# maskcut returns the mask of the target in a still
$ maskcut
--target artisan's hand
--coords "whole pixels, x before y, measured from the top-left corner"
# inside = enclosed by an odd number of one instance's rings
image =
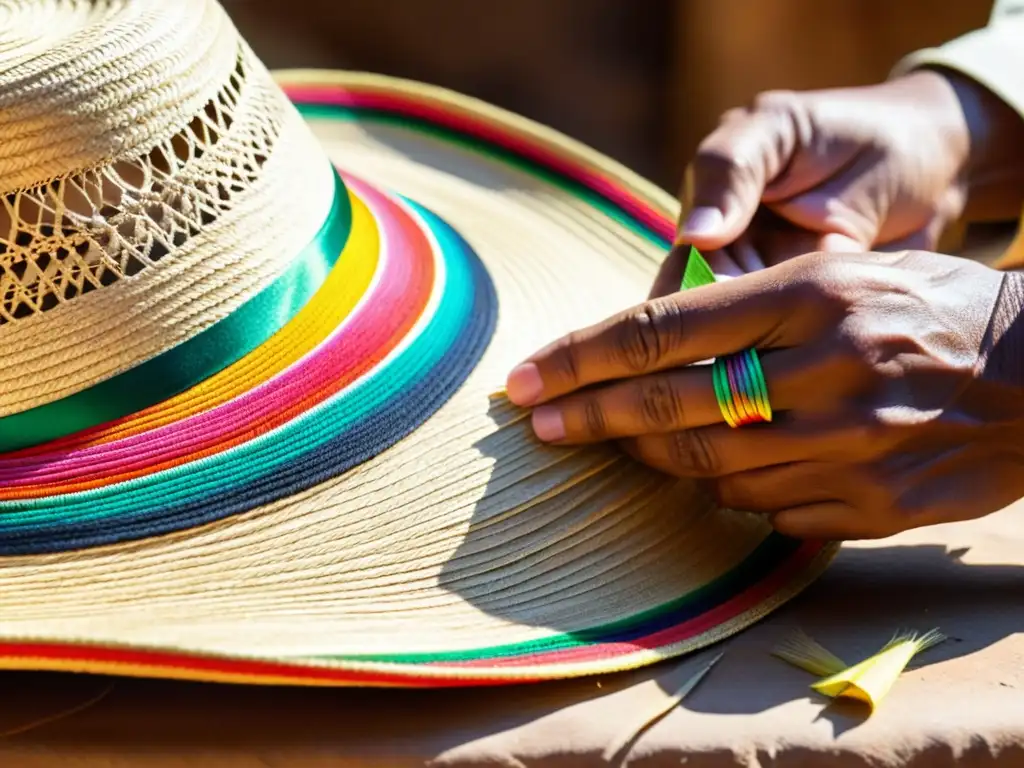
[[[923,252],[802,256],[754,274],[656,299],[557,341],[515,368],[506,383],[510,400],[533,407],[533,426],[540,439],[565,445],[617,439],[640,461],[674,475],[711,479],[724,506],[769,514],[779,531],[804,538],[879,538],[911,527],[982,516],[1024,496],[1024,346],[1019,315],[1024,304],[1024,275],[998,272],[969,261]],[[775,418],[770,423],[731,428],[725,424],[714,395],[710,366],[692,364],[753,347],[759,350]]]
[[[987,215],[1019,216],[1024,165],[1024,119],[968,77],[921,70],[899,79],[868,87],[761,94],[750,109],[732,110],[702,143],[688,170],[682,197],[684,218],[679,240],[703,251],[718,274],[751,272],[808,252],[934,250],[944,228],[962,214],[969,198],[975,210]],[[667,259],[651,296],[665,295],[678,289],[683,250]]]

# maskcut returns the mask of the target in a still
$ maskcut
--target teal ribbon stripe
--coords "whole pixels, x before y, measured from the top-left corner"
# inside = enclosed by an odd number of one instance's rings
[[[0,451],[13,451],[51,441],[143,410],[183,392],[233,364],[265,342],[291,320],[320,288],[339,257],[349,236],[352,218],[351,202],[343,180],[336,172],[332,206],[319,231],[278,278],[228,316],[190,339],[130,369],[75,394],[0,419]]]

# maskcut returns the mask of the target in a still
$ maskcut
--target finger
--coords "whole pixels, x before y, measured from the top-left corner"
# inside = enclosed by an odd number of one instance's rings
[[[825,250],[848,251],[867,251],[877,241],[888,218],[888,196],[885,192],[886,181],[880,174],[878,158],[870,152],[862,152],[848,167],[807,191],[787,199],[772,202],[771,207],[773,211],[798,227],[817,233],[823,238],[833,236]]]
[[[810,253],[820,252],[831,253],[851,253],[864,252],[865,248],[858,242],[841,234],[833,233],[823,234],[794,227],[783,230],[756,233],[755,240],[758,250],[767,264],[773,266]]]
[[[536,407],[532,415],[533,429],[540,440],[565,444],[582,444],[651,434],[693,429],[723,422],[723,416],[715,392],[711,367],[705,364],[632,378],[577,392]],[[759,357],[770,400],[775,411],[786,411],[820,394],[820,359],[813,359],[807,348],[793,348],[769,352]]]
[[[806,437],[793,430],[780,429],[775,425],[753,424],[738,430],[722,425],[658,434],[645,435],[623,441],[623,448],[638,461],[664,473],[678,477],[697,478],[714,478],[766,467],[806,460],[812,457],[822,441]]]
[[[750,233],[751,242],[765,263],[770,266],[780,264],[793,258],[824,249],[818,248],[821,238],[820,234],[795,225],[770,208],[764,207],[757,215]]]
[[[679,228],[677,240],[708,251],[721,248],[735,240],[747,228],[759,205],[764,188],[786,165],[796,146],[794,122],[781,110],[737,110],[727,115],[718,128],[703,141],[687,171],[682,198],[682,204],[685,217]]]
[[[672,247],[667,256],[662,263],[648,295],[648,299],[654,299],[679,292],[683,274],[690,250],[689,246],[676,245]]]
[[[741,276],[744,272],[733,258],[729,249],[720,249],[704,254],[705,259],[712,271],[718,281],[728,280]]]
[[[883,240],[874,244],[873,250],[877,252],[925,251],[934,251],[938,246],[939,240],[948,221],[936,215],[919,229],[901,237]]]
[[[739,511],[773,514],[789,509],[813,504],[834,503],[849,503],[848,496],[849,489],[848,464],[817,462],[794,463],[751,470],[719,478],[715,483],[719,501],[723,507]]]
[[[673,476],[703,478],[722,477],[764,468],[810,461],[850,463],[876,458],[887,446],[865,439],[865,431],[856,424],[841,424],[825,422],[804,422],[794,419],[770,424],[752,424],[737,430],[720,424],[675,432],[646,434],[623,441],[624,446],[637,461]]]
[[[861,252],[866,249],[859,243],[843,235],[831,232],[823,233],[795,225],[770,206],[762,206],[758,211],[749,229],[728,249],[730,254],[746,273],[754,272],[769,266],[780,264],[793,258],[816,252]]]
[[[917,210],[916,215],[888,216],[884,221],[874,244],[879,251],[920,250],[934,251],[938,246],[944,231],[950,222],[957,221],[962,215],[966,201],[966,192],[958,185],[954,185],[942,196],[934,210],[929,215],[923,210]]]
[[[578,444],[689,429],[725,422],[716,394],[711,365],[702,364],[677,368],[581,388],[568,394],[539,400],[532,415],[534,429],[540,439],[551,442]],[[849,408],[854,399],[873,385],[873,368],[864,364],[856,347],[838,342],[828,333],[819,339],[800,346],[764,350],[758,355],[770,405],[774,412],[790,412],[809,427],[825,428],[823,420],[831,419],[833,423],[871,423]],[[509,397],[515,402],[522,401],[522,390],[513,390],[517,372],[509,377]],[[877,434],[861,428],[867,437],[877,441]]]
[[[818,316],[824,302],[807,302],[813,290],[805,275],[793,281],[770,269],[755,274],[651,300],[597,324],[561,338],[527,359],[510,373],[507,382],[508,397],[519,406],[532,406],[600,382],[638,376],[738,352],[750,347],[765,348],[793,346],[822,331],[825,318]],[[813,313],[813,322],[809,322],[804,307]]]
[[[745,232],[729,249],[733,260],[744,273],[751,273],[765,269],[766,265],[749,232]]]
[[[900,438],[897,434],[882,435],[874,428],[865,428],[863,421],[855,418],[803,417],[796,411],[769,424],[751,424],[737,430],[721,424],[673,432],[646,434],[621,441],[622,447],[638,461],[675,477],[712,478],[728,476],[764,468],[810,461],[858,464],[875,461],[893,449]]]
[[[878,538],[886,534],[872,527],[873,519],[846,503],[835,501],[810,504],[782,510],[771,516],[771,522],[776,531],[790,537],[805,540],[834,541]]]
[[[584,444],[651,433],[693,428],[721,422],[722,416],[716,399],[709,365],[700,365],[691,369],[647,376],[572,395],[536,408],[531,415],[533,429],[539,440],[563,444]]]

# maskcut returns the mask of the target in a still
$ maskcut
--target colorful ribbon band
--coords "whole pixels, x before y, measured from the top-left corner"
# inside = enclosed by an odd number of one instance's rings
[[[320,288],[339,257],[351,230],[351,212],[348,192],[342,179],[335,173],[334,200],[326,219],[311,241],[299,251],[291,265],[273,282],[225,318],[183,343],[131,369],[67,397],[0,418],[0,452],[14,451],[38,445],[136,413],[183,392],[236,362],[263,344],[291,320]]]

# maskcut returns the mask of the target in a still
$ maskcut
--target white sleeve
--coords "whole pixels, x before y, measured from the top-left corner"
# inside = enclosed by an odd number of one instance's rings
[[[1024,117],[1024,0],[996,0],[987,27],[968,33],[940,46],[916,51],[898,62],[892,74],[897,76],[923,66],[940,66],[960,72],[983,85]]]

